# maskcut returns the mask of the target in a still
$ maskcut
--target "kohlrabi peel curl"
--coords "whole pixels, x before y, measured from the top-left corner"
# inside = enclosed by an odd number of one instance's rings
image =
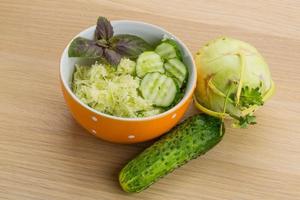
[[[272,96],[275,87],[267,64],[262,56],[255,47],[245,42],[227,37],[221,37],[209,42],[196,53],[195,60],[197,68],[197,85],[194,98],[196,106],[202,111],[213,116],[222,118],[226,117],[230,117],[236,120],[234,126],[245,128],[247,125],[256,123],[255,118],[253,114],[255,110],[262,106],[267,99]]]

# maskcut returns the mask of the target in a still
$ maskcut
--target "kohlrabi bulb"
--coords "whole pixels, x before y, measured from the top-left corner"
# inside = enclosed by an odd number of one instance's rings
[[[221,37],[209,42],[196,53],[195,60],[197,68],[197,86],[195,92],[196,105],[199,109],[208,114],[219,117],[229,116],[237,120],[236,126],[245,127],[249,124],[255,124],[253,113],[258,107],[262,106],[265,101],[273,94],[274,86],[268,66],[261,54],[251,45],[245,42],[226,37]]]

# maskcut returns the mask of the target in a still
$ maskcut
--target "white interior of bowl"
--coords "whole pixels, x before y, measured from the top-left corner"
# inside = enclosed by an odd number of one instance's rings
[[[186,46],[176,37],[172,34],[161,28],[157,26],[142,22],[125,20],[120,20],[118,21],[113,21],[111,22],[114,29],[114,34],[131,34],[139,36],[151,44],[152,43],[157,43],[165,36],[169,37],[175,40],[179,45],[183,57],[183,61],[186,65],[189,72],[189,76],[186,90],[185,95],[181,101],[175,106],[169,110],[163,113],[156,115],[148,117],[140,118],[130,118],[118,117],[106,114],[98,111],[90,107],[79,100],[74,94],[71,89],[71,83],[75,65],[77,63],[91,64],[95,61],[85,59],[75,58],[68,58],[68,50],[70,42],[64,50],[61,58],[60,67],[60,75],[63,83],[66,88],[68,93],[78,102],[87,109],[100,115],[115,119],[128,121],[135,120],[149,120],[154,118],[158,118],[168,114],[179,107],[188,97],[193,90],[196,80],[196,75],[195,66],[192,55]],[[78,34],[73,39],[79,36],[90,39],[94,38],[95,25],[86,29]]]

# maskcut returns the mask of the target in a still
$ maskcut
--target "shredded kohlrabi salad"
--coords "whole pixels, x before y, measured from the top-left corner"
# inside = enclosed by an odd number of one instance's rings
[[[72,87],[74,93],[82,102],[99,111],[112,115],[122,117],[146,117],[161,113],[164,109],[154,107],[151,102],[141,97],[138,92],[138,88],[141,80],[137,76],[133,76],[135,66],[135,62],[125,58],[126,59],[122,59],[117,69],[114,68],[108,64],[96,63],[90,67],[77,65],[74,73]]]

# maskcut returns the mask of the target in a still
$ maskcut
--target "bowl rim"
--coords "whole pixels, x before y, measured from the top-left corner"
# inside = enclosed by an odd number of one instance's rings
[[[60,74],[60,79],[63,86],[67,92],[72,98],[74,100],[79,104],[93,113],[112,119],[122,121],[147,121],[162,118],[174,112],[180,108],[189,98],[192,98],[193,93],[196,86],[196,82],[197,78],[196,68],[194,58],[192,54],[188,48],[178,37],[161,27],[156,25],[140,21],[130,20],[112,20],[111,22],[114,26],[114,24],[123,23],[140,24],[152,27],[153,28],[158,29],[176,39],[186,51],[187,55],[191,58],[192,64],[193,73],[190,72],[188,75],[191,80],[191,87],[180,101],[180,102],[170,109],[162,113],[156,115],[145,117],[129,118],[110,115],[96,110],[96,109],[92,108],[85,104],[73,93],[68,85],[67,80],[64,79],[62,75],[63,63],[63,59],[65,54],[67,54],[69,46],[74,39],[79,36],[86,32],[90,31],[90,29],[95,29],[95,25],[89,27],[83,30],[76,35],[72,38],[64,49],[61,55],[60,62],[60,68],[59,66]]]

